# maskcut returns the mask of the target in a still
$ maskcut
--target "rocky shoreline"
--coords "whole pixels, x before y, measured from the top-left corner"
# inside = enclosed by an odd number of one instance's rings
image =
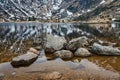
[[[90,39],[84,36],[73,39],[69,41],[67,41],[64,37],[54,36],[50,34],[47,34],[46,38],[45,49],[44,49],[46,54],[47,53],[54,55],[51,58],[51,59],[60,58],[64,60],[69,60],[73,58],[74,57],[88,57],[93,55],[94,54],[100,55],[115,56],[120,56],[120,51],[119,49],[114,47],[116,44],[116,43],[105,42],[98,40],[100,41],[96,41],[92,39]],[[27,52],[26,54],[21,55],[14,58],[13,59],[11,63],[14,66],[25,66],[27,63],[28,65],[34,62],[40,54],[41,51],[36,51],[38,50],[42,50],[42,48],[42,47],[39,46],[41,46],[43,45],[38,45],[41,49],[36,48],[36,46],[34,50],[34,48],[30,48]]]
[[[52,59],[54,63],[50,63],[53,62],[51,61],[46,62],[47,61],[47,57],[46,56],[42,54],[42,45],[38,45],[34,47],[29,49],[25,54],[22,54],[18,56],[13,58],[11,62],[12,66],[15,67],[20,67],[27,66],[32,66],[31,68],[34,69],[38,69],[38,70],[34,72],[35,71],[27,71],[31,73],[21,72],[21,70],[26,70],[27,68],[24,68],[19,71],[18,69],[19,68],[14,68],[18,70],[18,71],[15,71],[15,74],[13,79],[12,80],[18,80],[17,78],[21,78],[19,80],[27,80],[31,78],[31,77],[26,78],[25,75],[32,75],[33,77],[33,79],[32,80],[68,80],[89,80],[90,77],[90,80],[109,80],[107,79],[111,80],[114,78],[115,80],[119,80],[120,78],[119,72],[118,74],[114,73],[113,72],[105,76],[101,74],[105,72],[96,72],[97,70],[94,71],[98,74],[95,74],[91,73],[92,71],[90,70],[95,70],[93,69],[89,69],[90,71],[83,71],[83,73],[80,72],[82,71],[81,68],[78,72],[77,70],[66,70],[61,73],[62,68],[66,68],[62,66],[60,66],[64,63],[61,64],[61,60],[70,60],[75,57],[80,57],[84,58],[93,56],[94,54],[99,55],[116,56],[120,56],[120,50],[117,48],[116,47],[117,43],[115,43],[107,42],[91,38],[89,38],[85,36],[83,36],[69,40],[65,39],[64,37],[56,36],[49,34],[47,34],[46,38],[45,47],[44,52],[45,50],[45,54],[52,54],[52,56],[48,59]],[[55,66],[56,62],[54,62],[55,59],[57,59],[59,58],[61,59],[59,63],[58,61],[59,65],[59,68],[55,68],[57,69],[51,72],[49,72],[49,68],[51,71],[51,68],[45,66],[50,66],[50,64],[53,64],[52,67]],[[45,63],[43,63],[45,69],[48,69],[45,73],[41,71],[39,71],[39,68],[35,68],[43,65],[40,63],[39,65],[39,63],[34,67],[31,65],[35,65],[35,63],[33,63],[37,61],[37,60],[41,60],[37,62],[43,62],[45,61]],[[8,75],[5,77],[1,73],[0,78],[3,80],[7,80],[12,78],[10,77],[12,76]],[[74,63],[72,61],[72,65],[73,64],[79,65],[78,64],[82,62],[77,61],[79,60],[74,60]],[[85,75],[89,72],[91,74],[86,77]],[[79,76],[76,77],[77,74],[75,73],[77,73],[82,76],[77,77]],[[68,74],[68,75],[65,76],[65,74]],[[90,75],[92,74],[94,75],[92,76]],[[68,67],[67,65],[66,69]],[[32,70],[30,69],[28,69],[28,70]],[[36,43],[38,44],[37,41]],[[87,66],[86,64],[84,65]],[[75,77],[72,76],[74,75]],[[114,76],[109,76],[112,75]],[[84,62],[86,63],[88,62]],[[41,68],[43,68],[42,66]],[[60,73],[59,71],[60,69]],[[67,71],[67,73],[65,72]],[[72,72],[74,73],[71,73]]]

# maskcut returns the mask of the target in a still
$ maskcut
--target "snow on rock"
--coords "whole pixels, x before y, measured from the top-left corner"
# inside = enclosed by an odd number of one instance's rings
[[[91,10],[92,9],[88,9],[87,12],[90,12]]]
[[[104,0],[102,0],[100,4],[103,4],[107,1]]]
[[[65,11],[65,9],[61,9],[60,12],[61,13]]]
[[[76,17],[75,13],[76,14],[81,15],[81,11],[83,13],[89,12],[94,9],[89,8],[91,7],[92,6],[96,7],[96,4],[102,4],[108,1],[102,0],[0,0],[0,9],[3,16],[7,17],[4,19],[11,19],[15,17],[17,17],[19,19],[22,17],[33,17],[33,16],[37,18],[47,19],[51,17],[52,15],[55,18],[61,18]],[[4,15],[4,11],[7,14],[5,15]],[[80,5],[80,6],[77,5],[81,4]],[[92,4],[95,3],[94,5]],[[86,7],[89,6],[90,6],[90,7]]]
[[[48,17],[52,16],[52,14],[53,13],[49,12],[45,15]]]
[[[54,5],[53,4],[53,8],[54,10],[58,10],[60,8],[58,6]]]
[[[69,15],[72,15],[73,13],[69,11],[67,11],[68,16]]]

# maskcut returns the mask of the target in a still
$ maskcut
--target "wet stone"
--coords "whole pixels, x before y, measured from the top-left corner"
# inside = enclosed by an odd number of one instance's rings
[[[77,57],[87,57],[92,55],[87,49],[83,48],[78,48],[76,52],[73,54]]]
[[[64,49],[64,46],[67,42],[65,38],[64,37],[56,36],[48,34],[46,37],[47,37],[47,39],[46,46],[44,47],[46,47],[45,52],[49,53],[53,53],[54,52],[62,49],[63,47]]]
[[[66,47],[68,51],[69,50],[73,51],[81,47],[84,47],[88,45],[88,38],[84,36],[83,36],[81,37],[80,37],[73,39],[70,41],[69,42]]]
[[[60,51],[56,51],[53,55],[57,58],[58,57],[64,59],[71,59],[73,57],[73,53],[71,51],[67,50],[62,50]]]
[[[111,55],[120,56],[120,50],[117,48],[115,48],[111,46],[105,46],[95,43],[94,43],[92,47],[92,51],[99,55],[109,55],[107,56]]]
[[[14,58],[13,59],[11,63],[14,67],[27,66],[31,64],[37,59],[38,55],[32,52],[28,51],[27,52],[27,53],[16,57]]]

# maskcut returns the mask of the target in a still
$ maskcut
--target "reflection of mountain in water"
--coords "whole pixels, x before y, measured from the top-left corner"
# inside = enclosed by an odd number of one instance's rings
[[[23,41],[27,40],[31,40],[35,41],[36,40],[45,38],[46,35],[44,34],[52,34],[56,36],[56,35],[59,36],[63,36],[67,38],[68,39],[74,38],[82,36],[93,37],[97,36],[102,37],[106,37],[106,33],[107,35],[109,34],[113,34],[114,31],[117,36],[119,36],[120,34],[119,35],[120,31],[119,33],[120,30],[119,25],[114,27],[103,28],[102,29],[98,27],[94,26],[96,27],[91,26],[91,27],[87,24],[71,23],[41,23],[30,22],[26,23],[0,23],[0,44],[6,44],[7,42],[7,45],[13,46],[17,43],[23,44]]]
[[[71,24],[70,23],[66,24],[60,23],[61,24],[53,23],[55,24],[51,23],[53,24],[49,23],[43,23],[45,24],[39,23],[1,23],[0,26],[0,37],[2,41],[12,40],[23,39],[23,40],[26,39],[30,39],[35,38],[39,36],[43,33],[45,33],[61,36],[70,36],[68,37],[74,36],[76,37],[84,35],[88,36],[93,35],[101,35],[101,33],[97,30],[91,27],[85,25],[81,25]]]
[[[42,38],[46,36],[44,35],[43,37],[42,34],[52,34],[56,36],[63,36],[67,38],[75,38],[80,36],[95,37],[93,36],[105,37],[106,39],[106,35],[110,35],[109,36],[114,33],[116,36],[120,36],[120,24],[112,24],[112,25],[111,27],[109,23],[108,27],[106,24],[98,24],[100,25],[96,24],[92,25],[85,24],[69,23],[65,24],[67,23],[35,23],[29,22],[31,23],[0,23],[0,47],[2,43],[3,44],[5,45],[5,46],[10,45],[11,48],[10,49],[12,48],[16,50],[17,50],[21,49],[22,50],[21,48],[25,48],[26,46],[24,47],[23,44],[26,45],[23,41],[28,40],[34,40],[32,41],[39,39],[37,38]],[[101,61],[97,61],[96,61],[95,63],[104,64],[99,62]],[[106,62],[110,63],[110,62],[106,60]],[[18,43],[18,45],[14,45],[17,43]],[[94,58],[93,61],[94,63]],[[3,45],[2,47],[4,47]],[[2,51],[1,49],[0,51]],[[97,58],[95,59],[97,60]],[[112,64],[114,65],[116,64]],[[115,66],[111,66],[113,67]],[[7,42],[7,45],[6,44]],[[92,59],[91,60],[92,62]]]

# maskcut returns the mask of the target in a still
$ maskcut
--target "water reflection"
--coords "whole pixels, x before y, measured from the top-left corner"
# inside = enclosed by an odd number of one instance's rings
[[[97,36],[101,36],[105,35],[102,33],[106,30],[107,31],[112,31],[112,29],[118,33],[119,33],[120,29],[120,24],[111,23],[113,24],[109,25],[111,24],[93,24],[87,25],[89,24],[84,24],[68,23],[34,23],[30,22],[32,23],[0,23],[0,40],[4,41],[3,42],[13,39],[11,40],[16,39],[14,40],[20,39],[24,39],[22,40],[26,39],[37,38],[35,37],[39,36],[44,33],[53,34],[53,35],[66,36],[74,34],[75,36],[80,35],[78,36],[84,35],[88,36],[93,35]],[[103,29],[104,27],[104,31]]]
[[[116,23],[106,24],[89,24],[90,26],[96,28],[94,29],[98,28],[96,29],[100,31],[98,32],[102,32],[104,35],[104,37],[112,37],[110,36],[120,38],[120,23],[118,23],[114,22]]]
[[[23,40],[26,39],[30,39],[35,38],[39,36],[44,33],[53,34],[53,35],[66,36],[72,34],[78,34],[79,36],[84,35],[88,36],[91,35],[99,35],[103,33],[99,32],[99,30],[93,28],[87,25],[74,24],[68,23],[69,24],[61,23],[1,23],[0,26],[0,39],[4,42],[5,42],[12,39],[12,40],[23,39]]]
[[[21,46],[27,47],[28,46],[25,46],[29,44],[25,44],[24,41],[29,42],[25,40],[30,40],[33,42],[37,42],[39,40],[44,41],[45,39],[46,34],[51,34],[59,36],[63,36],[67,38],[65,39],[69,39],[67,40],[74,38],[82,36],[85,36],[94,38],[95,36],[98,37],[98,36],[101,37],[106,37],[117,36],[115,37],[120,38],[120,24],[116,23],[108,24],[88,24],[72,23],[40,23],[32,22],[29,22],[25,23],[0,23],[0,45],[5,48],[5,45],[9,45],[10,46],[10,50],[13,52],[21,51],[20,50]],[[11,50],[15,48],[16,48],[15,50]],[[32,44],[31,45],[32,47]],[[15,51],[16,50],[18,51]]]
[[[46,34],[51,34],[59,36],[63,36],[70,39],[75,38],[80,36],[95,37],[101,37],[105,38],[111,36],[115,36],[116,38],[120,38],[120,25],[119,23],[107,24],[87,24],[69,23],[40,23],[30,22],[26,23],[0,23],[0,47],[4,49],[0,49],[0,54],[5,48],[6,45],[10,46],[5,49],[14,49],[18,51],[22,48],[24,49],[25,48],[28,46],[31,47],[33,42],[34,42],[39,39],[46,37]],[[70,64],[68,63],[72,68],[73,69],[82,69],[86,68],[85,66],[87,65],[87,68],[92,68],[91,71],[92,73],[93,68],[96,67],[96,72],[97,70],[99,71],[101,70],[99,66],[98,68],[98,65],[102,67],[102,70],[107,69],[109,70],[105,72],[107,73],[110,72],[110,73],[114,73],[110,70],[115,71],[120,73],[120,66],[119,68],[120,63],[119,62],[120,58],[118,57],[102,57],[95,56],[88,58],[88,60],[81,59],[79,60],[82,60],[80,66],[79,64],[75,65],[76,64],[70,61]],[[37,64],[45,61],[46,63],[47,61],[46,57],[43,56],[39,58],[38,59],[36,62]],[[34,63],[32,66],[35,65]],[[54,61],[53,64],[55,64]],[[104,72],[105,71],[101,72],[104,73]],[[61,63],[59,66],[60,67]],[[14,50],[13,52],[15,52]],[[11,67],[10,68],[11,70]]]
[[[67,38],[67,39],[70,38],[68,39],[75,38],[81,36],[88,36],[88,37],[96,35],[96,36],[101,35],[103,34],[98,30],[91,27],[87,25],[82,25],[74,23],[41,23],[30,22],[26,23],[0,23],[0,43],[5,49],[4,45],[9,45],[10,48],[9,49],[13,52],[17,52],[21,51],[21,47],[27,47],[25,43],[24,42],[24,41],[29,42],[25,40],[28,40],[34,42],[36,42],[40,40],[43,41],[45,40],[46,34],[51,34],[59,36],[63,36]],[[32,47],[32,44],[31,45]]]

